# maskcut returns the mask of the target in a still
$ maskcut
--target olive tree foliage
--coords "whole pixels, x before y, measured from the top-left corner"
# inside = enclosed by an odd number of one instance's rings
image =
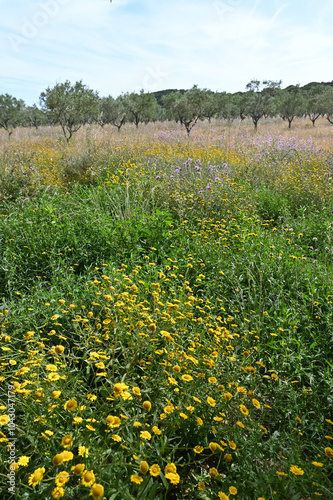
[[[29,106],[25,106],[22,111],[23,125],[31,128],[33,127],[37,130],[39,126],[46,125],[47,123],[47,117],[45,113],[34,104],[35,105]]]
[[[207,109],[210,96],[209,95],[206,89],[199,89],[197,85],[196,85],[182,95],[180,92],[173,92],[163,98],[163,105],[166,110],[166,115],[169,120],[174,120],[185,126],[188,136],[198,120],[207,116]]]
[[[286,89],[280,91],[277,97],[277,111],[283,120],[287,120],[289,129],[291,128],[291,124],[295,117],[299,117],[303,116],[306,112],[306,101],[303,96],[300,89],[299,85],[291,86]]]
[[[75,132],[77,132],[83,124],[89,123],[97,118],[98,108],[98,94],[79,81],[72,85],[68,80],[63,83],[58,83],[52,88],[48,87],[40,96],[40,103],[42,107],[48,114],[53,122],[60,124],[66,141],[69,142]]]
[[[24,106],[24,101],[16,99],[7,93],[0,95],[0,127],[7,131],[9,139],[10,138],[15,128],[20,125],[22,120],[22,116],[21,112]]]
[[[158,115],[158,105],[156,99],[154,95],[150,93],[145,93],[142,89],[139,94],[134,92],[131,93],[127,93],[122,96],[126,115],[129,121],[135,123],[137,129],[140,123],[148,123],[157,119]]]
[[[329,104],[329,100],[327,100],[327,96],[326,91],[330,92],[330,87],[326,87],[323,85],[319,84],[317,85],[313,85],[308,91],[304,91],[303,94],[306,101],[306,114],[309,118],[314,126],[316,121],[320,116],[324,116],[326,112],[326,109]]]
[[[126,112],[124,100],[123,96],[119,96],[115,99],[111,96],[100,98],[99,105],[98,122],[103,128],[105,124],[110,124],[117,127],[119,133],[121,128],[126,122]]]
[[[320,101],[322,105],[323,115],[324,117],[324,114],[329,122],[329,123],[333,124],[333,88],[331,87],[327,87],[324,92],[320,97]]]
[[[276,113],[276,109],[275,100],[281,87],[281,81],[276,82],[268,80],[263,81],[262,83],[258,80],[252,79],[246,86],[247,91],[245,95],[245,101],[246,105],[244,114],[252,119],[254,126],[256,132],[259,120],[263,117],[274,116]]]

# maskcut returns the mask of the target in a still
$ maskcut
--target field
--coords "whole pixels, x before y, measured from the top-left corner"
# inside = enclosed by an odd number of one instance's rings
[[[314,126],[302,118],[290,130],[279,120],[263,120],[256,135],[250,122],[200,122],[188,138],[179,125],[168,123],[124,127],[119,135],[115,128],[88,126],[81,129],[67,147],[58,128],[19,129],[9,142],[5,134],[0,134],[0,299],[1,354],[0,363],[0,490],[2,499],[115,499],[170,500],[174,499],[304,500],[333,498],[333,258],[333,128],[324,118]]]

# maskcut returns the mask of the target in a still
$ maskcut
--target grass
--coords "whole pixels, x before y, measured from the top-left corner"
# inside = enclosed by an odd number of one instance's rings
[[[250,124],[199,123],[190,138],[172,124],[150,124],[137,131],[129,125],[119,134],[107,129],[86,128],[79,132],[69,147],[63,143],[56,129],[20,130],[10,143],[1,135],[0,158],[0,281],[1,367],[0,420],[1,462],[0,485],[2,498],[127,499],[295,499],[332,498],[333,318],[331,128],[322,120],[314,130],[302,120],[291,132],[278,121],[265,122],[255,136]]]

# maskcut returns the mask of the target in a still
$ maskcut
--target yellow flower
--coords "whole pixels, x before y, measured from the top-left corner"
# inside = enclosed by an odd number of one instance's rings
[[[4,425],[9,424],[7,423],[11,420],[10,419],[8,415],[1,415],[0,418],[0,425]]]
[[[236,423],[239,427],[244,428],[245,428],[245,426],[242,422],[238,421]]]
[[[131,483],[132,482],[136,484],[141,484],[139,483],[143,482],[143,478],[140,476],[136,474],[134,474],[130,476]]]
[[[294,465],[291,465],[290,470],[294,475],[303,475],[304,473],[304,471],[300,468]]]
[[[158,464],[154,464],[150,467],[149,472],[151,476],[156,477],[158,476],[161,470]]]
[[[225,453],[224,458],[226,461],[227,462],[231,462],[232,460],[232,455],[230,454],[226,454]]]
[[[83,418],[81,417],[74,417],[73,422],[73,424],[77,425],[83,422]]]
[[[198,485],[198,490],[200,491],[204,491],[205,489],[205,483],[201,481],[200,481]]]
[[[211,397],[207,397],[207,401],[210,406],[214,407],[216,405],[216,401],[212,398]]]
[[[48,375],[47,379],[51,381],[56,381],[60,379],[60,375],[57,373],[52,373],[48,374]]]
[[[58,369],[56,365],[52,364],[48,364],[46,367],[46,370],[54,372],[58,370],[56,369]]]
[[[106,418],[106,424],[111,428],[115,428],[119,427],[121,423],[121,419],[119,417],[110,415],[107,417]]]
[[[162,432],[157,426],[153,426],[153,427],[152,429],[155,435],[161,435],[162,433]]]
[[[229,498],[226,494],[222,492],[218,492],[219,499],[222,500],[229,500]]]
[[[67,434],[62,438],[61,443],[64,448],[69,448],[73,446],[73,444],[72,435]]]
[[[85,464],[77,464],[73,466],[72,465],[71,469],[74,473],[74,474],[78,476],[82,475],[83,472],[85,468]]]
[[[279,476],[284,477],[288,476],[288,474],[280,471],[276,471],[276,472]]]
[[[30,458],[26,456],[21,456],[18,460],[18,465],[23,466],[27,466],[30,460]]]
[[[204,447],[198,445],[192,450],[196,453],[199,454],[203,452],[204,448]]]
[[[258,410],[261,406],[259,401],[255,399],[252,399],[252,402],[255,407],[256,408],[258,408]]]
[[[237,447],[235,442],[233,441],[229,441],[229,447],[233,450],[237,449],[235,448]]]
[[[95,480],[95,476],[92,470],[91,471],[87,471],[82,473],[81,480],[82,484],[87,487],[91,486],[94,484]]]
[[[229,392],[225,393],[224,392],[224,396],[223,394],[225,400],[227,401],[232,400],[230,399],[234,396]]]
[[[174,367],[173,365],[173,370],[175,373],[179,373],[181,370],[180,366],[179,365],[175,365]]]
[[[312,460],[312,464],[317,467],[323,467],[324,464],[319,462],[313,461]]]
[[[147,431],[141,431],[140,434],[140,436],[142,439],[149,440],[151,439],[151,434]]]
[[[200,417],[196,417],[196,421],[197,425],[201,426],[202,424],[203,426],[203,421]]]
[[[219,473],[216,468],[210,468],[209,471],[210,476],[215,479],[217,476],[218,478]]]
[[[215,453],[216,449],[220,448],[219,447],[219,445],[218,444],[214,442],[210,442],[209,445],[209,449],[213,452],[211,453]]]
[[[64,488],[57,486],[57,487],[53,489],[51,493],[53,498],[57,499],[61,498],[65,495],[65,491]]]
[[[34,471],[33,474],[31,474],[28,480],[28,484],[31,486],[35,487],[36,486],[42,481],[44,473],[45,473],[45,468],[43,467],[44,468],[39,468]]]
[[[326,447],[324,451],[325,451],[325,455],[329,458],[333,458],[333,449],[329,447]]]
[[[52,460],[52,464],[55,466],[57,466],[61,464],[64,460],[63,452],[59,454],[55,455]]]
[[[134,387],[132,390],[133,394],[136,396],[140,396],[141,394],[140,388],[138,387]]]
[[[53,391],[51,395],[52,400],[53,399],[56,399],[60,397],[61,393],[61,391]]]
[[[67,483],[69,481],[70,477],[69,473],[66,471],[62,471],[60,472],[59,472],[55,479],[55,482],[57,486],[61,487]]]
[[[188,374],[183,374],[185,375],[182,375],[181,379],[184,381],[188,382],[193,380],[193,377],[192,376]]]
[[[63,461],[66,462],[72,460],[74,457],[73,453],[69,451],[65,450],[62,453],[63,457]]]
[[[170,472],[166,474],[165,475],[165,476],[171,483],[172,484],[176,485],[177,484],[180,482],[180,477],[178,473],[174,473]]]
[[[77,401],[74,399],[70,399],[65,403],[64,408],[65,409],[69,411],[74,411],[77,407]]]
[[[140,472],[144,475],[148,472],[149,468],[149,465],[147,461],[141,461],[139,466],[140,470]]]
[[[237,489],[236,487],[232,486],[230,486],[229,489],[230,494],[232,495],[236,495],[238,490]]]
[[[173,463],[169,463],[165,466],[164,471],[165,474],[170,473],[177,473],[177,468],[175,464]]]
[[[117,442],[121,442],[122,440],[121,436],[120,436],[116,434],[112,434],[112,439]]]
[[[244,405],[240,405],[239,407],[242,414],[246,416],[250,413],[249,412],[248,410]]]
[[[96,484],[93,484],[92,488],[91,488],[89,496],[93,496],[93,500],[98,500],[103,497],[104,493],[104,489],[103,485],[95,483]]]
[[[217,383],[217,381],[216,377],[209,377],[208,380],[209,383],[215,383],[213,384]]]
[[[79,446],[78,453],[78,455],[83,457],[87,457],[89,456],[89,452],[88,448],[87,448],[84,446]]]
[[[151,409],[151,405],[150,401],[144,401],[142,407],[143,405],[143,407],[146,411],[150,411]]]
[[[65,350],[64,346],[60,345],[56,345],[58,346],[55,346],[55,352],[58,354],[62,354],[64,351]]]
[[[122,395],[125,390],[126,392],[129,387],[124,383],[116,383],[113,388],[113,390],[115,397],[118,397]]]

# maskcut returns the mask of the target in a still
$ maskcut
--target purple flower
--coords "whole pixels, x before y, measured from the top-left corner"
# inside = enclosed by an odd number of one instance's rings
[[[154,178],[156,179],[160,179],[161,177],[162,176],[158,175]]]
[[[202,170],[201,169],[197,164],[194,168],[198,171]]]

